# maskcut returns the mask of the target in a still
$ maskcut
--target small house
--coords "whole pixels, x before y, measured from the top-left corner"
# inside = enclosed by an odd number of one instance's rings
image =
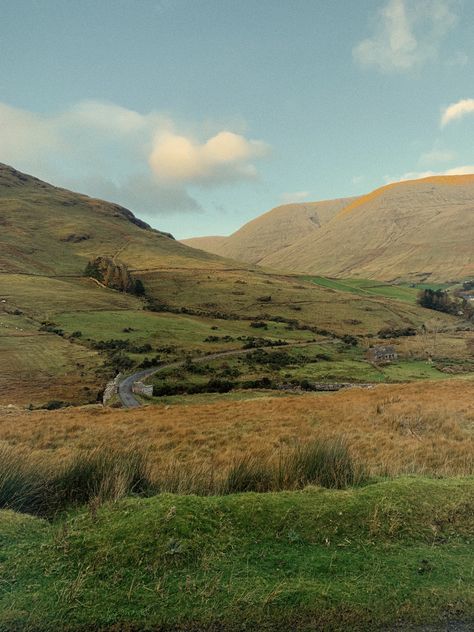
[[[368,360],[372,362],[377,363],[391,362],[397,360],[397,354],[393,345],[384,345],[382,346],[377,346],[371,347],[368,351],[366,356]]]

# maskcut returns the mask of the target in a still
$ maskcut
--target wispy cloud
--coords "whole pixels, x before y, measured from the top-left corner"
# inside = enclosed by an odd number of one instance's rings
[[[443,127],[455,120],[457,120],[469,114],[474,114],[474,99],[469,98],[467,99],[463,99],[451,104],[445,108],[442,114],[441,121],[441,127]]]
[[[214,126],[214,133],[210,132],[211,125],[206,121],[204,139],[199,132],[200,126],[191,124],[183,131],[171,118],[156,111],[143,114],[112,103],[97,101],[82,101],[52,116],[41,115],[0,103],[0,160],[45,179],[49,179],[60,185],[73,187],[91,195],[108,198],[130,206],[138,212],[144,211],[150,215],[161,213],[199,209],[199,205],[187,189],[191,185],[213,186],[256,178],[259,174],[255,163],[269,153],[269,146],[262,141],[249,139],[234,131]]]
[[[438,56],[440,46],[444,36],[456,25],[457,19],[452,0],[421,0],[410,2],[403,0],[390,0],[387,4],[379,10],[373,18],[373,35],[359,42],[353,49],[354,60],[362,66],[374,67],[383,72],[405,72],[421,66]]]
[[[409,172],[397,177],[387,176],[384,178],[386,183],[400,182],[410,180],[415,180],[435,176],[464,175],[474,174],[474,165],[463,165],[455,167],[442,171],[435,171],[429,170],[416,172],[418,171]]]

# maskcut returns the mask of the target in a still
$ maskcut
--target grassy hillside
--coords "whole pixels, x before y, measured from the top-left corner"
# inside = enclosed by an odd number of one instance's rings
[[[400,624],[441,622],[446,619],[470,619],[474,614],[472,566],[472,538],[474,501],[472,479],[436,480],[407,478],[346,491],[327,491],[313,487],[301,492],[203,497],[164,495],[147,499],[128,499],[91,510],[78,510],[53,525],[39,519],[3,511],[0,522],[2,553],[0,608],[0,631],[115,630],[365,630]]]
[[[0,403],[43,404],[53,399],[82,403],[94,401],[107,378],[121,370],[116,358],[123,354],[97,353],[97,344],[111,339],[151,345],[151,354],[125,352],[126,360],[137,364],[166,347],[174,347],[172,356],[242,346],[234,339],[263,334],[252,327],[252,321],[265,321],[267,337],[292,342],[309,340],[320,330],[341,336],[345,334],[374,335],[382,328],[421,327],[428,320],[436,320],[436,328],[454,327],[457,321],[449,316],[430,313],[394,294],[393,302],[372,293],[352,294],[344,288],[325,287],[297,277],[277,274],[190,248],[147,226],[122,207],[57,188],[1,164],[0,169],[0,220],[2,224],[0,259],[0,318],[8,319],[10,325],[0,330],[0,367],[3,387],[0,391]],[[147,295],[141,298],[106,287],[96,279],[84,276],[87,262],[103,256],[114,264],[125,266],[133,277],[143,282]],[[346,202],[308,207],[306,219],[314,225],[317,211],[320,224],[326,221]],[[287,208],[282,214],[282,221],[289,216]],[[18,332],[28,335],[28,343]],[[212,335],[215,341],[204,342]]]
[[[183,243],[202,250],[246,262],[258,264],[267,257],[283,249],[302,238],[317,231],[346,206],[354,201],[353,197],[322,202],[294,203],[277,207],[249,222],[229,237],[203,237],[184,240]]]
[[[439,176],[413,181],[390,184],[359,198],[343,201],[343,208],[331,214],[320,225],[306,223],[308,204],[292,206],[289,215],[301,230],[290,231],[286,222],[282,222],[276,210],[265,214],[248,224],[215,247],[206,241],[195,241],[189,243],[216,252],[225,252],[240,261],[258,261],[260,265],[284,271],[335,277],[355,277],[388,281],[435,282],[453,281],[471,278],[474,274],[474,264],[470,236],[474,230],[474,175],[459,176]],[[247,245],[259,242],[258,259]]]

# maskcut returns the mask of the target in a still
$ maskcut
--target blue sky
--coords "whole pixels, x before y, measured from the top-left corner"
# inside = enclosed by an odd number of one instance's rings
[[[285,201],[321,200],[366,192],[387,182],[432,173],[474,172],[474,3],[469,0],[97,0],[3,0],[0,27],[0,160],[57,184],[124,204],[155,226],[181,237],[230,233],[246,221]]]

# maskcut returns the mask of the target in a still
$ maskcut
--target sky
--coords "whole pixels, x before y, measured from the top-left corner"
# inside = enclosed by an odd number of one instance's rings
[[[248,220],[282,203],[324,200],[365,193],[385,183],[437,173],[474,173],[474,1],[468,0],[100,0],[2,0],[0,27],[0,161],[52,183],[124,205],[158,229],[171,232],[178,238],[231,233]]]

